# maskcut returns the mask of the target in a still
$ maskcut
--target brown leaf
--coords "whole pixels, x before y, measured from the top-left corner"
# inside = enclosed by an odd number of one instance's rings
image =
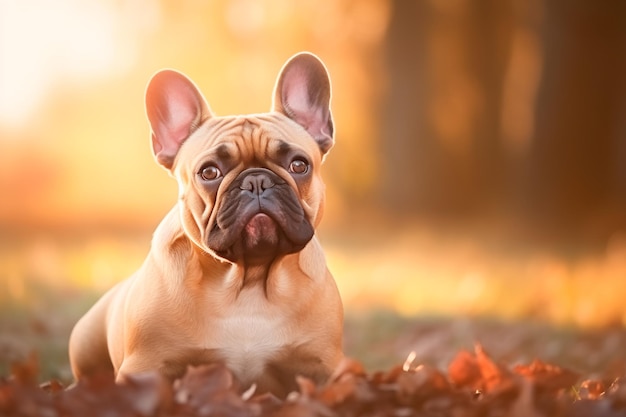
[[[517,397],[513,402],[510,408],[509,417],[543,417],[543,414],[538,412],[535,407],[533,383],[529,380],[521,380],[520,385],[520,391]]]
[[[282,400],[273,394],[269,392],[263,392],[265,393],[258,394],[254,396],[246,402],[257,405],[265,409],[271,408],[275,408],[284,402]]]
[[[4,381],[0,380],[0,411],[8,415],[14,409],[16,400],[16,387]]]
[[[195,367],[189,367],[183,377],[175,381],[174,386],[176,401],[180,403],[187,403],[193,406],[197,406],[204,402],[210,401],[225,391],[231,390],[234,385],[234,380],[231,372],[225,366],[218,364],[212,364]]]
[[[64,386],[63,385],[60,381],[56,380],[50,380],[40,384],[40,388],[47,393],[53,394],[57,394],[63,391],[64,390]]]
[[[569,389],[576,383],[579,378],[579,374],[569,370],[553,365],[545,363],[537,359],[536,359],[530,364],[525,366],[519,365],[514,368],[514,372],[523,376],[533,382],[539,387],[543,389],[552,390]]]
[[[510,372],[506,369],[493,361],[480,344],[476,344],[475,349],[476,359],[481,376],[483,388],[485,392],[490,392],[494,390],[502,391],[508,389],[512,384],[512,378]]]
[[[402,365],[398,365],[393,367],[387,371],[379,371],[374,373],[371,378],[372,383],[376,386],[395,383],[399,376],[405,372]]]
[[[121,392],[128,401],[132,405],[132,409],[141,415],[152,415],[161,410],[169,410],[173,404],[173,394],[172,385],[157,372],[148,372],[140,374],[132,375],[127,377],[124,385],[128,388]]]
[[[331,383],[326,385],[317,396],[317,399],[326,406],[332,407],[345,401],[355,393],[357,378],[355,374],[351,374],[347,373],[342,375],[339,380],[335,380]]]
[[[66,391],[61,395],[57,396],[57,407],[61,415],[73,416],[84,415],[96,416],[105,415],[123,415],[122,411],[127,410],[129,406],[126,401],[121,399],[122,392],[126,387],[116,384],[112,372],[102,373],[82,379]]]
[[[314,394],[316,390],[316,386],[313,380],[310,379],[303,376],[298,375],[296,378],[296,382],[298,386],[300,394],[304,396],[309,397]]]
[[[288,402],[279,407],[272,413],[272,417],[328,417],[335,416],[335,413],[318,403],[304,402]]]
[[[361,376],[365,375],[365,370],[360,362],[348,357],[343,357],[342,359],[335,369],[329,379],[329,383],[330,382],[337,380],[345,374],[361,375]]]
[[[457,354],[448,367],[448,376],[452,384],[458,387],[465,387],[475,390],[482,389],[482,375],[475,355],[465,350],[461,350]]]
[[[439,371],[434,368],[424,365],[420,365],[412,371],[405,372],[397,377],[397,398],[401,404],[413,404],[420,403],[427,399],[444,392],[448,391],[450,387],[444,375]]]

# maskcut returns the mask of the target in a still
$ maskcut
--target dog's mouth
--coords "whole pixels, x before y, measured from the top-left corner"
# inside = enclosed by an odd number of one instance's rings
[[[242,172],[226,190],[214,224],[208,235],[207,246],[219,256],[234,262],[242,261],[249,264],[267,263],[278,256],[301,251],[312,237],[314,232],[293,189],[275,173],[266,169],[253,168]]]
[[[279,234],[282,233],[274,220],[265,213],[258,213],[252,217],[248,223],[244,227],[241,236],[243,249],[247,258],[262,259],[274,256],[278,246],[280,238]]]

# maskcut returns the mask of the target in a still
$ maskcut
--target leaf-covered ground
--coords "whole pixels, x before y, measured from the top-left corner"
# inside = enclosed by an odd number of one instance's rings
[[[472,351],[460,350],[444,370],[414,363],[416,354],[411,354],[404,363],[379,372],[367,373],[360,363],[346,358],[326,384],[318,386],[304,377],[298,380],[299,389],[282,400],[268,394],[256,394],[253,387],[239,387],[227,369],[216,364],[189,369],[185,376],[171,384],[154,373],[134,377],[117,386],[109,374],[82,382],[68,389],[55,380],[39,385],[36,359],[13,365],[10,377],[0,380],[0,416],[104,416],[314,416],[453,416],[457,417],[494,416],[530,417],[537,416],[626,416],[626,378],[604,379],[585,379],[575,372],[536,360],[528,364],[513,366],[502,365],[487,354],[480,344]]]
[[[66,343],[72,322],[53,313],[43,317],[14,310],[13,315],[3,312],[0,322],[0,416],[217,416],[333,416],[337,415],[392,416],[626,416],[626,331],[619,326],[586,331],[555,327],[535,322],[510,322],[488,319],[415,317],[403,318],[391,313],[380,312],[363,315],[349,314],[346,323],[345,350],[352,359],[345,361],[326,385],[318,386],[303,378],[299,382],[299,390],[284,400],[256,393],[248,387],[239,387],[225,368],[214,366],[191,369],[184,378],[171,385],[153,374],[130,379],[124,386],[115,385],[111,376],[92,379],[67,390],[71,383],[67,362]]]

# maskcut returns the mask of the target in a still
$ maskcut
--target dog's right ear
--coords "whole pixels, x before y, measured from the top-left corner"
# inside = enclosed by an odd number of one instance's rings
[[[170,171],[176,156],[183,142],[207,119],[211,116],[211,111],[206,101],[194,83],[182,73],[172,70],[162,70],[154,75],[147,86],[146,95],[146,109],[152,132],[152,143],[153,153],[158,163]]]

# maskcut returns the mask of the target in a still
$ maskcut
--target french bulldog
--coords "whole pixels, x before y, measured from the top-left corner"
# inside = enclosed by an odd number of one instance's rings
[[[322,383],[342,359],[343,308],[337,286],[326,264],[324,253],[314,233],[323,214],[325,187],[320,174],[321,164],[334,143],[334,127],[330,108],[331,88],[329,76],[324,64],[312,53],[300,53],[287,60],[276,80],[271,113],[220,117],[213,114],[198,87],[182,73],[164,69],[153,76],[146,89],[146,110],[151,129],[152,149],[156,161],[179,182],[178,202],[157,227],[146,260],[135,273],[109,290],[76,324],[69,339],[70,364],[76,380],[104,371],[113,371],[119,381],[132,374],[155,370],[173,381],[184,374],[188,367],[220,362],[228,367],[242,386],[256,385],[257,392],[270,392],[282,397],[295,388],[295,376],[301,375]]]

